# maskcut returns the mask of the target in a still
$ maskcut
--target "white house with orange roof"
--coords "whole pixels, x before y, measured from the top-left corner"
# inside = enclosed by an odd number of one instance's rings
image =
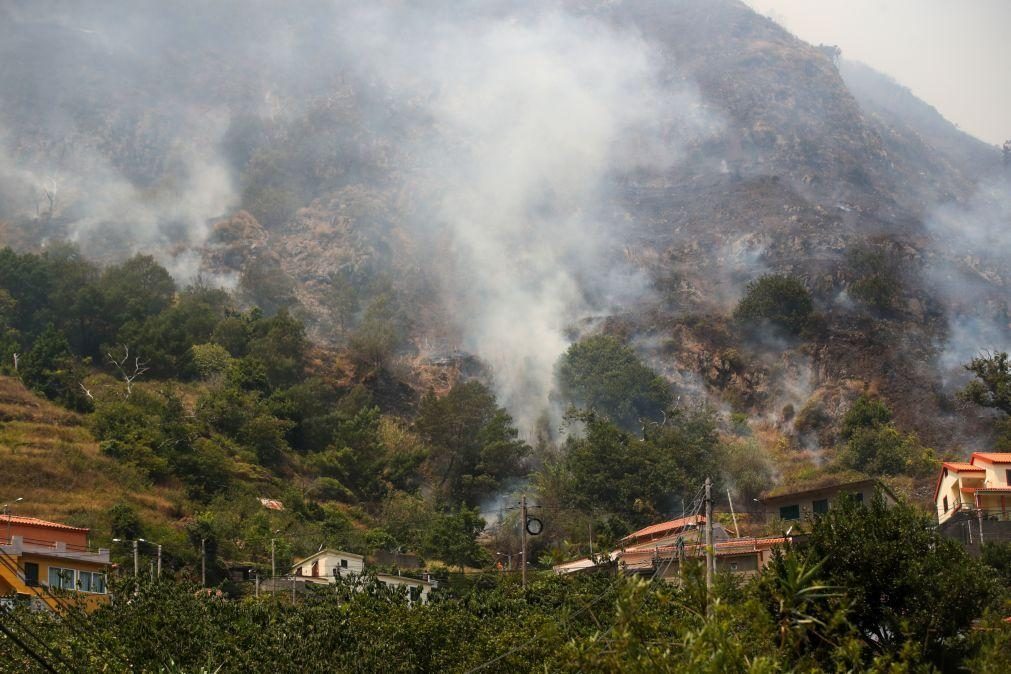
[[[935,502],[939,523],[943,524],[957,514],[971,512],[976,516],[986,519],[1007,520],[1011,511],[1011,453],[993,452],[974,452],[968,462],[943,462],[935,489]]]

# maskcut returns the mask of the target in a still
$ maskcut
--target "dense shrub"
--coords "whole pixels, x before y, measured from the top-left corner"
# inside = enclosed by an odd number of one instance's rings
[[[789,334],[798,335],[809,325],[814,309],[813,300],[805,287],[797,278],[787,275],[769,274],[749,283],[743,296],[734,311],[734,318],[740,322],[753,328],[759,328],[765,325],[770,325]]]

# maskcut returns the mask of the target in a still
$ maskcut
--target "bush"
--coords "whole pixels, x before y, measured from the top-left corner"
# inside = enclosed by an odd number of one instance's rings
[[[799,335],[810,323],[813,312],[813,302],[809,293],[802,283],[794,277],[785,275],[768,274],[748,284],[744,296],[738,304],[734,312],[734,318],[740,322],[749,326],[759,328],[767,324],[793,335]]]
[[[882,250],[868,247],[858,247],[848,253],[847,262],[851,271],[857,278],[849,285],[849,294],[854,298],[870,308],[885,311],[893,308],[902,291],[902,282],[897,273],[898,262]]]

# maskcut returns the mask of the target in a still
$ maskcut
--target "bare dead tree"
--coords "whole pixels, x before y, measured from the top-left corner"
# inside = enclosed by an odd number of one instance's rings
[[[19,353],[15,352],[14,354],[13,352],[13,359],[14,371],[18,373],[19,365],[19,360],[20,356]]]
[[[85,386],[83,382],[80,382],[80,387],[88,398],[92,400],[95,400],[93,395],[90,390],[86,387]]]
[[[111,353],[106,354],[110,363],[115,366],[126,385],[126,398],[129,398],[132,393],[132,385],[135,380],[149,370],[148,361],[142,361],[139,356],[135,356],[131,364],[130,359],[129,346],[123,345],[124,353],[123,357],[119,359],[115,358]]]
[[[50,219],[53,217],[57,203],[57,183],[55,178],[49,178],[46,184],[41,186],[41,195],[48,203],[48,209],[45,218]],[[42,217],[40,206],[41,198],[36,197],[36,218]]]

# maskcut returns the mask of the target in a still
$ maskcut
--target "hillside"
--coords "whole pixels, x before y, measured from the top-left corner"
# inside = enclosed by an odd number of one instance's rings
[[[134,470],[101,453],[97,442],[84,424],[83,418],[28,391],[18,379],[0,375],[0,455],[3,465],[5,500],[25,498],[17,507],[22,513],[91,528],[98,537],[94,542],[108,545],[108,533],[111,529],[108,517],[113,506],[123,503],[133,506],[141,516],[155,527],[163,527],[177,517],[179,491],[150,485]]]
[[[365,529],[410,528],[388,521],[384,499],[421,498],[430,525],[448,506],[491,508],[539,471],[570,460],[568,407],[592,408],[583,394],[563,391],[558,369],[574,349],[602,336],[615,339],[595,354],[605,362],[642,363],[662,379],[646,386],[669,392],[623,418],[621,432],[641,434],[673,408],[712,410],[712,455],[741,438],[751,493],[766,483],[814,480],[847,461],[847,412],[873,398],[885,407],[880,427],[908,453],[955,457],[998,440],[994,419],[954,397],[970,376],[961,367],[977,352],[1011,345],[1006,234],[1011,190],[997,150],[967,136],[898,84],[825,48],[805,43],[737,0],[493,3],[461,9],[453,3],[299,6],[185,2],[143,7],[130,3],[10,3],[0,10],[0,87],[17,94],[0,99],[0,243],[38,258],[6,256],[2,316],[18,334],[4,343],[4,367],[55,322],[81,366],[109,374],[108,351],[126,344],[155,360],[148,397],[115,410],[159,430],[143,434],[111,424],[103,441],[164,489],[188,491],[183,520],[234,488],[243,495],[217,524],[234,539],[264,535],[246,526],[259,495],[305,500],[288,524],[365,547]],[[512,419],[495,427],[510,450],[499,464],[431,419],[464,412],[490,425],[500,410]],[[785,327],[746,306],[776,304],[753,296],[762,279],[799,299],[805,317]],[[681,481],[637,512],[615,505],[627,522],[658,516],[690,488]],[[920,496],[931,478],[917,457],[898,472]],[[33,286],[64,274],[45,294]],[[92,404],[61,392],[72,407]],[[629,435],[617,445],[635,455]]]

